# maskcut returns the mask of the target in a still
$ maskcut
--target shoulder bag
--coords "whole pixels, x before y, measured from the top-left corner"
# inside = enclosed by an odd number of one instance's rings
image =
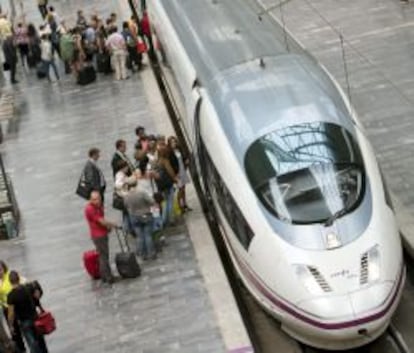
[[[123,211],[125,210],[125,206],[123,198],[115,191],[113,193],[113,199],[112,206],[113,208],[118,210]]]
[[[79,180],[78,185],[76,190],[76,194],[81,197],[87,200],[89,200],[90,194],[92,190],[91,186],[89,184],[86,180],[85,173],[85,169],[84,169]]]

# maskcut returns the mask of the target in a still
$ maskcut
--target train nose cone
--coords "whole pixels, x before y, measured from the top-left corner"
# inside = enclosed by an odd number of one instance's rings
[[[391,299],[389,297],[392,291],[393,286],[393,282],[381,282],[383,283],[378,283],[350,294],[350,298],[356,314],[360,313],[364,313],[377,309],[386,304],[387,299]]]
[[[317,298],[312,299],[299,302],[297,306],[306,312],[325,321],[335,320],[339,318],[348,318],[352,319],[354,313],[351,301],[349,295],[340,295],[338,296],[329,296]]]
[[[362,317],[369,316],[384,309],[389,301],[393,286],[393,282],[381,282],[344,295],[333,295],[306,300],[297,303],[297,306],[306,312],[328,324],[336,322],[344,322],[357,320]]]

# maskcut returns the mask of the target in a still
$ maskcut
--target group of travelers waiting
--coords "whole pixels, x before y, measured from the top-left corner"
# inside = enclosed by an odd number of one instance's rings
[[[15,271],[10,270],[4,261],[0,261],[0,304],[7,322],[9,333],[0,321],[0,353],[21,353],[26,352],[26,344],[27,350],[33,353],[47,353],[48,351],[44,337],[35,327],[35,323],[39,312],[44,311],[40,303],[40,299],[43,293],[41,288],[37,281],[29,282]]]
[[[146,49],[145,38],[149,38],[150,28],[147,14],[144,12],[142,19],[137,19],[133,16],[127,21],[123,22],[121,30],[117,24],[117,15],[113,12],[105,21],[96,14],[90,16],[89,21],[85,16],[82,10],[78,10],[75,26],[69,28],[64,19],[60,17],[53,6],[47,6],[48,2],[43,0],[38,5],[44,22],[38,28],[32,23],[27,23],[23,13],[15,28],[4,13],[0,15],[0,34],[5,62],[3,66],[5,70],[10,70],[11,84],[19,83],[16,79],[16,67],[18,60],[17,52],[19,52],[22,67],[27,71],[31,68],[36,68],[38,78],[47,77],[50,82],[52,81],[49,72],[52,67],[57,81],[60,79],[59,71],[55,61],[57,55],[64,64],[66,74],[72,73],[79,84],[82,72],[91,67],[99,72],[107,74],[114,72],[115,78],[119,80],[128,78],[127,68],[134,72],[143,68],[142,57]]]
[[[136,138],[135,149],[132,160],[128,157],[126,141],[119,139],[115,144],[116,150],[112,158],[111,164],[114,181],[114,188],[112,206],[122,212],[123,224],[123,229],[136,238],[136,255],[144,260],[156,259],[157,254],[157,247],[155,243],[154,234],[161,234],[164,228],[175,224],[175,213],[181,214],[192,210],[187,206],[185,188],[189,180],[187,169],[189,165],[189,160],[180,147],[176,137],[172,136],[167,139],[163,136],[147,135],[144,127],[140,126],[136,128]],[[100,150],[92,147],[89,151],[89,158],[84,167],[78,187],[77,193],[84,198],[89,197],[89,201],[85,208],[85,216],[90,228],[90,234],[100,258],[100,270],[103,281],[112,283],[113,279],[109,264],[108,233],[118,225],[105,219],[103,205],[106,183],[104,175],[97,163],[100,157]],[[81,184],[83,190],[78,192]]]

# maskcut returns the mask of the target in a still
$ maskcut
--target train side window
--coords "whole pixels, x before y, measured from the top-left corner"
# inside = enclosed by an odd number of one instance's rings
[[[204,176],[208,183],[211,190],[218,199],[218,203],[227,221],[235,234],[245,249],[247,250],[254,235],[250,227],[241,212],[224,182],[221,178],[201,140],[200,142],[200,150],[203,155],[203,161],[205,164],[205,171],[206,175]]]

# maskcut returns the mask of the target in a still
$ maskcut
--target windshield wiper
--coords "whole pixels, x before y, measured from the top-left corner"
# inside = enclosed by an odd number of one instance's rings
[[[327,219],[324,224],[325,227],[332,226],[332,225],[334,222],[334,221],[348,213],[350,209],[350,204],[349,202],[345,204],[344,208],[336,212]]]

